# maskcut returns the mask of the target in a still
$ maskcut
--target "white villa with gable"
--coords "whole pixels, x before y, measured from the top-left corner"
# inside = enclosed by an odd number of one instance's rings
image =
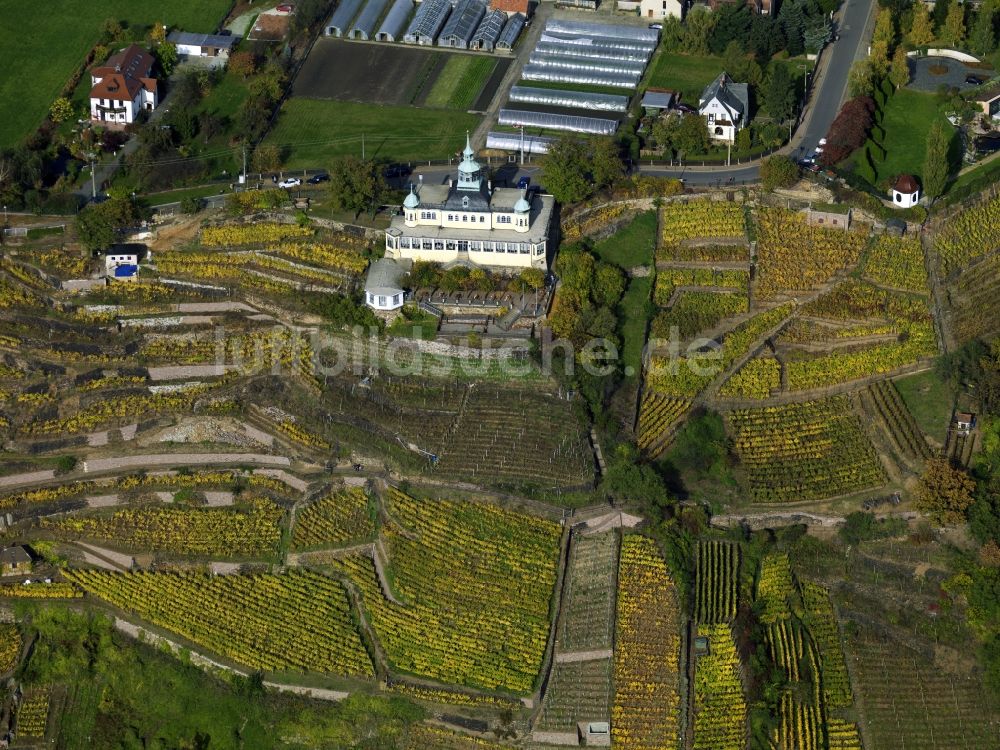
[[[385,258],[443,263],[462,262],[468,265],[517,269],[532,267],[543,269],[547,268],[547,242],[554,205],[553,196],[533,194],[515,188],[495,188],[485,179],[467,137],[467,144],[458,168],[458,180],[439,186],[425,185],[413,186],[403,205],[402,216],[394,216],[386,235]]]
[[[706,118],[709,134],[713,139],[733,143],[739,130],[747,125],[749,113],[749,99],[747,83],[734,83],[727,73],[723,72],[704,90],[699,100],[698,113]]]

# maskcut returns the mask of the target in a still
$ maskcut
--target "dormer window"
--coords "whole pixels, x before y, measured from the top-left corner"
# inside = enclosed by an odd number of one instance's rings
[[[467,209],[469,206],[469,200],[468,196],[463,196],[462,201],[462,206]]]

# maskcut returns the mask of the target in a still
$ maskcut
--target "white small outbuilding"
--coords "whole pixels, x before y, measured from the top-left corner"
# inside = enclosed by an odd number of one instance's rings
[[[907,174],[903,174],[898,177],[891,190],[891,194],[893,206],[899,208],[909,208],[918,205],[920,198],[920,188],[915,178],[911,175]]]
[[[405,298],[405,290],[402,282],[412,266],[412,261],[408,259],[402,259],[396,260],[384,258],[372,263],[369,268],[364,286],[365,302],[371,308],[378,311],[389,311],[398,309],[403,306]]]

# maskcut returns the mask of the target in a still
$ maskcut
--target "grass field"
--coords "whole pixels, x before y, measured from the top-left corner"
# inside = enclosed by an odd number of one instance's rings
[[[111,17],[127,23],[128,32],[138,39],[144,36],[146,27],[158,19],[170,26],[194,32],[212,32],[230,5],[228,0],[106,0],[99,4],[78,2],[74,0],[52,0],[43,4],[26,4],[9,0],[0,0],[0,14],[5,20],[0,26],[0,67],[4,72],[0,87],[0,147],[10,146],[18,142],[39,124],[76,67],[99,38],[104,20]]]
[[[496,67],[497,61],[493,58],[482,56],[456,55],[450,57],[436,80],[425,101],[425,106],[466,110],[473,106],[485,83]]]
[[[954,399],[954,394],[945,382],[941,380],[933,370],[898,379],[893,381],[904,402],[915,418],[921,430],[936,440],[943,442],[951,416]]]
[[[657,221],[655,212],[647,211],[637,216],[627,225],[608,238],[594,245],[594,253],[602,259],[626,269],[641,265],[647,265],[652,261],[656,241]]]
[[[666,88],[681,92],[683,101],[691,104],[697,102],[704,87],[714,79],[724,67],[722,58],[713,56],[702,56],[663,52],[655,61],[648,83],[651,87]]]
[[[640,373],[642,364],[642,351],[645,344],[646,331],[650,308],[649,302],[652,282],[650,277],[638,277],[630,280],[628,287],[619,305],[619,314],[621,322],[622,346],[622,359],[625,366],[632,368],[632,373]]]
[[[935,120],[946,121],[934,94],[905,89],[901,89],[890,98],[885,108],[882,127],[886,135],[882,143],[887,153],[884,161],[875,163],[878,181],[889,180],[903,173],[920,174],[923,168],[928,133]],[[952,126],[948,125],[949,133]]]
[[[265,142],[277,144],[288,151],[287,168],[323,167],[334,159],[347,155],[361,156],[363,136],[366,156],[401,161],[448,158],[456,153],[464,144],[465,131],[474,130],[480,120],[478,116],[452,111],[434,111],[402,106],[390,106],[321,100],[312,100],[293,97],[283,106],[275,127],[269,134]]]

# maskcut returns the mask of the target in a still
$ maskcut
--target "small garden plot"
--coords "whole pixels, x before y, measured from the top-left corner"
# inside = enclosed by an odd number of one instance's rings
[[[66,570],[65,576],[93,595],[240,664],[264,671],[320,672],[339,675],[372,676],[372,665],[355,626],[348,598],[342,584],[314,572],[294,570],[281,575],[238,575],[216,576],[199,573],[113,573],[88,570]]]
[[[588,661],[555,664],[543,699],[541,712],[534,727],[536,731],[576,733],[578,722],[610,721],[612,697],[614,692],[612,681],[612,658],[605,658]]]
[[[743,290],[745,296],[749,288],[749,270],[708,268],[666,268],[658,271],[654,291],[654,300],[658,306],[665,307],[669,305],[677,287],[719,287],[723,289]]]
[[[761,208],[758,217],[758,253],[759,282],[755,293],[765,300],[784,290],[809,290],[829,280],[836,272],[856,264],[868,240],[867,234],[857,231],[847,231],[808,225],[803,214],[778,208]]]
[[[790,567],[788,554],[769,554],[762,559],[756,582],[755,600],[763,606],[759,619],[766,624],[773,624],[790,616],[790,598],[795,590]]]
[[[371,558],[354,555],[333,563],[359,590],[366,613],[391,665],[398,670],[448,683],[518,694],[530,693],[536,681],[549,633],[549,609],[556,579],[561,528],[555,523],[487,504],[416,500],[390,488],[388,514],[395,524],[382,527],[393,596],[403,603],[390,602],[380,585]]]
[[[864,276],[875,284],[902,290],[924,294],[929,294],[929,290],[923,249],[919,239],[899,238],[884,234],[877,238],[867,252],[862,269]]]
[[[478,99],[486,82],[490,77],[500,61],[492,57],[453,54],[448,59],[423,102],[424,106],[466,110],[470,109]]]
[[[40,251],[35,251],[20,256],[19,260],[34,265],[46,272],[55,275],[62,279],[77,279],[87,277],[92,262],[81,255],[79,251],[73,251],[54,248]]]
[[[0,623],[0,674],[5,674],[13,670],[18,661],[23,644],[23,640],[19,629],[15,623]]]
[[[47,727],[50,707],[51,690],[47,685],[29,689],[24,695],[18,708],[16,726],[17,736],[26,738],[39,739],[45,736]]]
[[[983,201],[972,208],[961,211],[945,222],[944,226],[934,239],[934,249],[938,253],[942,272],[947,275],[963,268],[973,259],[989,253],[1000,246],[1000,196]]]
[[[698,657],[695,669],[694,690],[694,749],[699,750],[713,750],[743,747],[746,741],[747,709],[740,678],[741,666],[729,624],[699,625],[697,635],[709,640],[709,653]]]
[[[284,511],[266,497],[247,495],[240,498],[238,505],[232,508],[138,507],[123,508],[112,512],[41,519],[41,526],[64,538],[94,540],[110,547],[131,551],[147,551],[180,555],[249,558],[267,558],[275,555],[281,534],[279,523]]]
[[[602,260],[626,269],[649,264],[653,257],[653,253],[656,242],[657,221],[655,212],[649,211],[637,215],[627,224],[602,241],[596,243],[593,248],[593,253]]]
[[[661,210],[661,244],[657,254],[657,260],[707,260],[714,259],[702,257],[692,241],[706,241],[724,239],[734,241],[731,254],[735,254],[741,247],[735,242],[746,243],[746,218],[743,204],[734,202],[707,200],[693,200],[682,202],[670,202]],[[746,259],[748,254],[744,251],[737,259]]]
[[[675,331],[683,339],[690,338],[699,332],[708,330],[718,325],[722,320],[748,311],[748,300],[746,294],[706,291],[682,290],[675,298],[673,304],[666,310],[659,313],[654,319],[652,325],[652,335],[657,338],[672,339]]]
[[[864,402],[870,407],[868,413],[879,418],[893,441],[901,452],[912,460],[923,460],[931,457],[932,453],[915,420],[891,382],[881,381],[871,385],[862,395]]]
[[[736,410],[728,416],[736,451],[746,472],[752,501],[760,503],[802,502],[855,492],[884,484],[884,475],[874,449],[858,417],[845,397],[837,396],[828,399],[750,410]]]
[[[645,750],[676,747],[679,741],[680,721],[680,610],[676,589],[662,556],[653,541],[646,537],[627,535],[622,542],[618,584],[616,644],[614,658],[615,693],[612,714],[612,736],[615,746],[627,750]]]
[[[731,622],[735,616],[739,590],[739,572],[741,557],[740,547],[736,543],[713,540],[700,542],[697,547],[695,574],[696,595],[694,609],[695,616],[698,622],[710,624]]]
[[[375,533],[374,506],[364,489],[355,487],[331,492],[296,512],[291,544],[294,549],[320,548],[326,546],[337,546],[354,541],[361,541],[373,537]]]

